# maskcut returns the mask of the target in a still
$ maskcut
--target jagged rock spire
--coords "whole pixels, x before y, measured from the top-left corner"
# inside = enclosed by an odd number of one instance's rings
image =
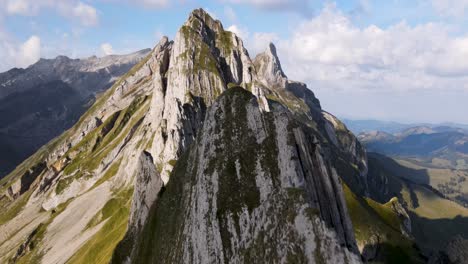
[[[269,43],[267,49],[262,53],[258,54],[254,60],[254,64],[256,68],[259,79],[266,85],[270,87],[279,87],[285,88],[287,78],[282,69],[280,61],[277,55],[276,48],[273,43]]]
[[[105,93],[74,127],[32,160],[17,177],[30,178],[31,165],[46,161],[54,166],[33,174],[38,182],[27,205],[15,220],[22,221],[17,229],[0,228],[0,254],[4,249],[1,231],[32,233],[43,217],[53,220],[44,235],[43,263],[63,262],[84,252],[79,241],[93,241],[90,230],[97,230],[99,237],[116,221],[123,227],[128,220],[127,235],[115,251],[113,262],[149,263],[132,259],[141,256],[155,257],[153,263],[182,263],[257,262],[265,256],[272,262],[280,262],[292,256],[329,263],[359,262],[354,240],[340,184],[331,153],[358,149],[354,137],[345,139],[351,146],[339,143],[332,145],[324,125],[326,121],[315,97],[304,85],[290,82],[283,71],[273,43],[252,62],[240,39],[233,33],[224,30],[220,22],[201,9],[193,11],[173,42],[164,37],[148,57]],[[106,219],[102,217],[101,210],[110,201],[116,202],[126,214],[116,213]],[[153,245],[139,244],[151,236],[163,250],[157,251]],[[117,244],[120,233],[104,242]],[[162,229],[152,230],[153,223],[161,224]],[[62,240],[63,227],[67,227],[66,240]],[[61,249],[62,243],[68,243],[66,252]],[[41,209],[58,213],[46,215]],[[68,200],[70,205],[57,211]],[[21,238],[14,238],[17,245],[21,244]],[[344,163],[345,171],[354,171]],[[336,128],[331,126],[329,130],[334,134]],[[148,249],[150,254],[138,254]],[[341,139],[346,131],[339,131]]]

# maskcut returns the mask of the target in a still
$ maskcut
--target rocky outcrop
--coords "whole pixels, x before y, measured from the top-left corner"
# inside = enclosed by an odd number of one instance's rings
[[[148,152],[144,151],[141,155],[139,160],[139,164],[137,168],[133,197],[132,199],[130,215],[126,235],[120,243],[120,248],[114,252],[113,260],[115,261],[118,259],[127,264],[135,254],[135,252],[138,248],[138,238],[142,236],[141,232],[147,220],[151,206],[156,202],[159,193],[163,186],[163,182],[159,174],[156,169],[152,156]]]
[[[187,154],[178,162],[166,189],[156,204],[144,232],[144,236],[132,263],[235,263],[256,262],[285,263],[289,261],[304,263],[360,263],[351,226],[337,174],[320,148],[320,144],[280,105],[275,104],[272,112],[262,112],[255,97],[244,89],[238,87],[227,90],[209,109],[199,135]]]
[[[274,46],[270,45],[265,53],[252,62],[241,40],[233,33],[224,30],[222,24],[200,8],[193,11],[172,42],[163,38],[146,58],[117,82],[82,116],[75,126],[40,150],[7,178],[18,179],[34,164],[43,163],[47,166],[38,178],[38,184],[28,190],[26,209],[30,208],[31,216],[21,212],[12,219],[20,225],[38,215],[51,222],[42,239],[49,248],[32,254],[43,254],[44,260],[61,260],[93,257],[88,249],[118,245],[112,256],[112,262],[140,263],[155,262],[236,263],[268,259],[274,263],[297,262],[320,263],[360,263],[359,257],[341,186],[341,180],[363,192],[366,186],[358,184],[365,178],[366,167],[365,154],[353,135],[333,116],[323,111],[317,98],[304,84],[288,80],[281,68]],[[60,254],[56,241],[67,241],[67,254]],[[86,209],[79,205],[100,196],[99,202]],[[8,243],[19,245],[25,239],[15,235]],[[103,232],[116,232],[103,243]],[[68,214],[81,219],[75,222],[65,221]],[[10,250],[0,242],[0,253]],[[10,180],[1,188],[9,188],[14,181]],[[66,229],[67,239],[58,235]],[[27,225],[22,232],[31,232]],[[110,261],[111,255],[102,258]],[[68,203],[74,211],[67,210]]]
[[[457,236],[450,241],[445,250],[441,251],[438,253],[433,255],[429,260],[428,264],[461,264],[465,263],[468,259],[468,241],[460,236]]]
[[[0,170],[0,178],[9,173],[24,160],[49,141],[59,135],[72,126],[91,105],[95,99],[96,95],[111,87],[114,82],[128,71],[148,54],[150,50],[143,50],[135,53],[121,56],[114,55],[101,58],[93,57],[85,59],[71,59],[64,56],[60,56],[54,59],[42,59],[26,69],[14,69],[4,73],[0,73],[0,147],[3,151],[0,154],[1,165]]]
[[[276,51],[276,47],[271,42],[266,51],[257,55],[254,61],[254,64],[261,82],[268,87],[286,87],[287,78],[283,71],[278,57]]]

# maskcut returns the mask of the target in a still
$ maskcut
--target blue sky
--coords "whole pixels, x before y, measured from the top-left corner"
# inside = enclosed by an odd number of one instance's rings
[[[41,57],[50,58],[61,55],[79,58],[93,55],[122,54],[153,46],[164,35],[173,37],[192,9],[202,7],[222,21],[225,27],[241,36],[252,57],[265,48],[270,40],[275,43],[286,74],[292,79],[304,82],[316,93],[325,109],[341,117],[354,118],[369,118],[407,122],[442,122],[446,121],[468,123],[468,15],[468,0],[420,0],[408,1],[400,0],[378,1],[366,0],[334,1],[296,0],[218,0],[210,1],[176,0],[0,0],[0,72],[15,67],[26,67]]]

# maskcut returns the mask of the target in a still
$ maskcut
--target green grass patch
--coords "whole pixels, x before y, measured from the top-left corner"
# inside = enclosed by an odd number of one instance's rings
[[[365,199],[354,194],[347,185],[343,183],[343,188],[346,202],[353,226],[356,239],[359,245],[365,245],[370,238],[374,235],[378,236],[380,240],[380,249],[379,254],[380,260],[384,263],[423,263],[418,253],[414,247],[414,242],[403,236],[400,232],[400,223],[396,214],[390,208],[390,204],[382,205],[369,199]],[[393,261],[398,260],[398,262]]]
[[[177,162],[177,160],[173,159],[171,160],[169,160],[168,162],[172,167],[176,167],[175,166]]]
[[[90,222],[88,227],[94,226],[99,223],[105,220],[106,221],[102,228],[79,249],[67,262],[68,264],[82,263],[92,263],[96,264],[100,263],[105,264],[109,263],[111,259],[114,250],[117,245],[122,239],[126,233],[133,189],[127,189],[116,194],[116,196],[107,202],[103,209],[98,213],[100,220],[92,223]]]
[[[6,223],[14,218],[19,214],[26,204],[30,197],[32,193],[32,190],[29,190],[8,206],[7,207],[3,209],[3,211],[0,215],[0,225],[2,225]]]
[[[96,170],[99,166],[104,158],[113,150],[129,135],[131,131],[143,118],[149,107],[150,97],[143,96],[136,99],[125,109],[116,113],[110,117],[100,126],[91,132],[74,148],[67,152],[68,157],[73,151],[80,151],[64,169],[64,174],[69,175],[75,173],[69,180],[63,182],[60,190],[66,189],[72,181],[80,178],[85,175],[92,175],[92,171]],[[109,125],[111,123],[110,119],[115,120]],[[106,177],[111,177],[111,175],[106,175]]]
[[[74,179],[71,177],[67,177],[65,178],[61,178],[58,182],[56,186],[55,192],[59,195],[62,194],[65,189],[72,183]]]
[[[105,173],[93,186],[90,190],[92,190],[97,187],[103,183],[107,181],[117,174],[118,171],[122,161],[122,158],[115,162],[109,167]]]

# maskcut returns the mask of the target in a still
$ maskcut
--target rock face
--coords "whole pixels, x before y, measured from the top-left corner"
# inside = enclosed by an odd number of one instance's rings
[[[468,256],[468,241],[460,236],[457,236],[450,241],[445,250],[440,252],[436,254],[430,258],[428,263],[433,264],[459,264],[466,263]]]
[[[32,154],[40,147],[72,126],[89,107],[97,94],[107,89],[121,76],[148,54],[150,50],[143,50],[136,53],[120,56],[113,55],[100,58],[93,57],[86,59],[71,59],[64,56],[60,56],[54,59],[43,59],[26,69],[13,69],[4,73],[0,73],[0,149],[2,149],[0,156],[1,165],[0,170],[0,179],[15,168],[19,163]]]
[[[209,109],[199,135],[187,154],[178,162],[167,187],[158,201],[143,233],[143,238],[133,263],[255,263],[259,262],[278,263],[356,263],[360,262],[338,177],[316,139],[308,133],[308,129],[297,123],[287,110],[278,104],[272,103],[273,112],[262,112],[255,97],[249,92],[239,87],[234,87],[225,92]]]
[[[38,246],[18,258],[26,260],[38,257],[44,263],[88,263],[97,259],[93,252],[100,252],[99,259],[104,262],[125,263],[220,263],[258,262],[267,259],[274,263],[359,263],[360,259],[343,195],[341,180],[358,193],[366,193],[366,154],[356,139],[337,118],[322,110],[318,100],[305,84],[290,81],[283,72],[273,44],[252,61],[240,39],[201,9],[193,11],[172,42],[163,37],[149,56],[117,82],[82,116],[75,126],[34,154],[0,183],[0,206],[12,211],[0,219],[0,262],[11,259],[30,233],[40,224],[42,232],[35,242]],[[27,188],[17,187],[27,178],[32,180]],[[66,250],[61,250],[60,243],[66,243]],[[41,170],[32,170],[42,163]]]

